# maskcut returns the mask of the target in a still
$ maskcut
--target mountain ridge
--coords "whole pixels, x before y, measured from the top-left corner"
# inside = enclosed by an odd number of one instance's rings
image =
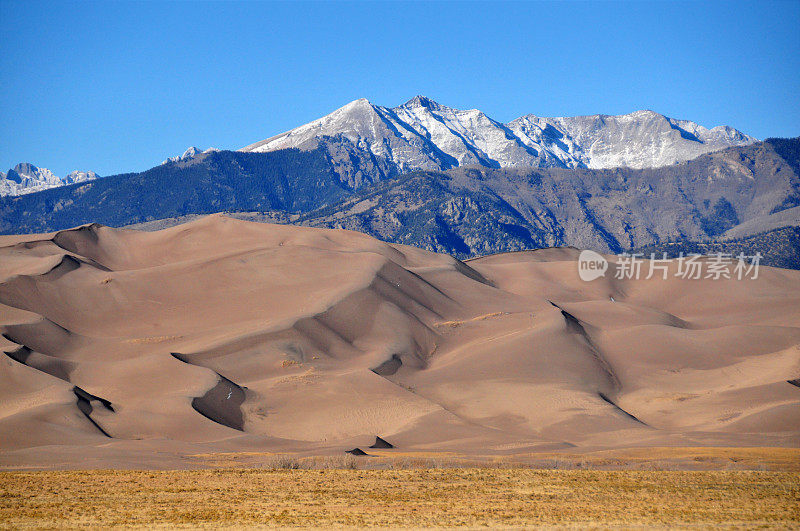
[[[173,156],[166,159],[161,163],[162,165],[167,164],[171,162],[178,162],[187,160],[197,156],[198,155],[212,152],[220,150],[212,147],[205,150],[201,150],[195,146],[190,146],[180,155]]]
[[[385,166],[383,173],[401,173],[414,170],[444,170],[459,166],[474,165],[497,168],[530,166],[543,168],[552,167],[605,169],[615,167],[647,168],[665,166],[695,158],[700,155],[728,147],[752,144],[757,140],[729,126],[704,127],[690,121],[670,118],[650,110],[637,111],[624,115],[598,115],[549,118],[528,114],[506,123],[495,120],[478,109],[460,110],[442,105],[422,95],[418,95],[401,105],[391,108],[375,105],[365,98],[357,99],[316,120],[241,148],[245,152],[265,152],[288,148],[311,149],[324,145],[335,158],[337,152],[346,152],[354,167],[352,174],[358,173],[359,158],[375,157]],[[358,178],[348,178],[348,184],[359,185]],[[379,180],[384,175],[374,175],[372,181]]]
[[[473,165],[496,168],[535,167],[593,168],[598,169],[617,167],[645,168],[665,166],[695,158],[707,152],[753,143],[757,140],[729,126],[718,126],[708,129],[690,121],[670,118],[648,109],[622,115],[597,115],[550,118],[527,114],[507,123],[497,121],[478,109],[461,110],[443,105],[423,95],[417,95],[401,105],[392,108],[375,105],[365,98],[357,99],[316,120],[241,148],[242,152],[266,152],[289,148],[305,150],[323,148],[336,166],[344,184],[353,189],[399,174],[417,170],[438,171]],[[60,179],[47,170],[23,163],[34,170],[20,172],[12,168],[7,175],[0,172],[0,195],[20,195],[98,178],[94,172],[74,172]],[[211,148],[203,151],[193,146],[178,155],[166,158],[161,164],[180,163],[217,149]]]
[[[273,222],[356,230],[390,242],[412,245],[462,258],[507,251],[569,245],[605,252],[617,252],[676,240],[693,241],[751,236],[775,228],[800,225],[800,139],[772,140],[710,153],[684,163],[653,169],[486,168],[478,165],[441,171],[419,171],[385,177],[374,184],[351,188],[324,146],[305,151],[296,148],[264,153],[211,152],[135,174],[127,174],[15,198],[0,198],[0,233],[46,232],[94,222],[112,226],[125,226],[164,219],[221,212],[257,212],[252,218]]]
[[[15,196],[33,193],[48,189],[97,179],[99,177],[94,171],[73,171],[63,178],[57,176],[49,169],[41,168],[29,163],[20,163],[6,173],[0,172],[0,196]]]

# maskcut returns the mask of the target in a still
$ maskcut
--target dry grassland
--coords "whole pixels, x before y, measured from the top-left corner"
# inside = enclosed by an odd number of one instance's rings
[[[265,526],[366,526],[397,527],[488,526],[526,527],[535,526],[761,526],[787,528],[800,526],[800,474],[795,472],[747,471],[540,470],[523,468],[423,468],[370,470],[356,469],[295,469],[290,459],[268,468],[168,471],[49,471],[0,473],[0,528],[78,528],[124,526],[142,527]]]

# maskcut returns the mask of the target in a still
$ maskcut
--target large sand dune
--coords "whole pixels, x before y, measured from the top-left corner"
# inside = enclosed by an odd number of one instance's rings
[[[387,244],[358,233],[260,224],[213,216],[151,234],[92,225],[53,234],[0,237],[0,342],[0,466],[68,466],[99,456],[111,464],[134,466],[160,459],[174,464],[188,454],[213,451],[340,452],[355,447],[367,448],[378,435],[401,450],[494,454],[636,446],[800,446],[800,387],[789,382],[800,377],[800,272],[761,267],[758,280],[616,280],[610,277],[583,283],[577,273],[575,249],[553,249],[491,256],[464,262],[414,248]]]

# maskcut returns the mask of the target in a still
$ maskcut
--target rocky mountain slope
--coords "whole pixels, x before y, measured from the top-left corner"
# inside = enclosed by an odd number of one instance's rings
[[[662,168],[601,170],[456,168],[445,172],[417,172],[392,179],[364,189],[341,202],[301,216],[300,221],[313,226],[332,226],[367,232],[389,241],[416,245],[462,257],[524,249],[566,245],[615,252],[666,241],[715,239],[744,226],[742,237],[771,230],[773,219],[789,212],[782,225],[800,225],[800,167],[784,159],[771,141],[704,155],[692,161]]]
[[[670,242],[646,246],[632,251],[648,258],[654,255],[658,258],[666,255],[667,258],[677,258],[692,254],[711,255],[722,254],[736,257],[742,254],[746,256],[755,256],[758,252],[762,257],[759,263],[775,267],[800,270],[800,226],[787,226],[744,238],[729,239],[703,242],[686,241]]]
[[[28,163],[20,163],[6,173],[0,172],[0,196],[17,196],[37,192],[48,189],[93,180],[98,177],[94,171],[74,171],[62,178],[58,177],[46,168],[40,168]]]
[[[800,168],[797,155],[798,140],[772,139],[763,143],[716,152],[671,167],[637,170],[622,168],[611,170],[518,169],[496,170],[476,167],[452,169],[445,172],[413,172],[362,189],[340,202],[295,218],[283,219],[273,213],[262,220],[300,223],[312,226],[345,228],[369,233],[387,241],[410,244],[464,258],[505,251],[565,245],[619,252],[661,242],[682,242],[685,249],[747,249],[752,255],[760,244],[765,263],[783,267],[798,267],[792,232],[778,229],[800,225]],[[745,245],[725,244],[713,245],[708,242],[747,238],[753,235],[763,236],[749,239]],[[248,215],[245,219],[259,219],[259,215]]]
[[[692,122],[672,119],[651,111],[641,111],[619,116],[596,115],[579,117],[545,118],[527,115],[506,124],[496,121],[477,109],[461,110],[443,106],[421,95],[398,107],[390,108],[375,105],[364,99],[356,100],[324,117],[284,133],[242,148],[243,152],[266,152],[289,148],[312,149],[322,146],[340,166],[350,186],[360,186],[365,181],[375,182],[388,175],[417,170],[443,170],[466,165],[480,165],[493,168],[528,167],[602,168],[622,167],[641,168],[658,167],[692,159],[704,153],[752,143],[755,139],[725,125],[708,129]]]
[[[615,252],[676,240],[700,241],[723,238],[728,234],[746,237],[779,227],[800,225],[800,167],[795,155],[800,139],[767,141],[708,154],[691,161],[661,168],[639,169],[621,168],[610,170],[463,167],[440,172],[422,171],[391,177],[353,191],[323,148],[305,151],[290,149],[264,153],[211,152],[135,174],[123,175],[26,196],[0,199],[0,231],[4,233],[37,232],[62,229],[88,222],[120,226],[215,212],[258,212],[252,216],[270,221],[357,230],[390,241],[466,257],[506,251],[565,245]]]
[[[116,226],[188,214],[247,210],[297,212],[306,212],[346,197],[350,192],[341,182],[331,163],[320,150],[304,152],[290,149],[266,154],[249,154],[226,151],[199,154],[181,161],[160,165],[141,173],[124,174],[22,196],[0,198],[0,230],[8,233],[35,232],[54,227],[64,228],[93,221]]]

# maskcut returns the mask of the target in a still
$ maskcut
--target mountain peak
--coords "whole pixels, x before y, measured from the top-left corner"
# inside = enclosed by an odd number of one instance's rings
[[[17,164],[8,174],[8,178],[22,184],[23,181],[55,183],[59,181],[59,178],[54,175],[49,169],[44,168],[40,168],[32,164],[26,162]]]
[[[216,151],[219,151],[215,148],[210,148],[204,151],[194,146],[191,146],[184,151],[182,155],[170,157],[164,160],[161,164],[163,165],[171,162],[175,162],[184,161],[195,157],[198,155]]]
[[[67,176],[62,179],[65,183],[70,184],[92,180],[97,179],[98,175],[92,171],[84,171],[77,170],[70,172]]]
[[[13,169],[16,173],[27,175],[31,175],[36,173],[39,169],[39,168],[30,163],[24,162],[26,163],[20,163],[16,165]]]
[[[431,110],[435,110],[441,107],[438,103],[425,96],[421,95],[417,95],[405,103],[401,107],[414,108],[419,107],[423,107]]]
[[[200,153],[200,151],[197,147],[193,146],[192,146],[188,148],[187,148],[181,156],[181,159],[192,157]]]
[[[351,109],[368,106],[372,106],[372,105],[367,98],[360,98],[350,102],[339,109],[340,110]]]
[[[631,113],[627,115],[622,116],[641,117],[665,117],[662,114],[657,112],[650,109],[641,109],[643,110],[638,110]]]
[[[49,169],[38,167],[29,163],[20,163],[6,173],[0,173],[0,196],[16,196],[74,183],[96,179],[97,175],[93,172],[80,172],[76,171],[63,178],[58,177]]]

